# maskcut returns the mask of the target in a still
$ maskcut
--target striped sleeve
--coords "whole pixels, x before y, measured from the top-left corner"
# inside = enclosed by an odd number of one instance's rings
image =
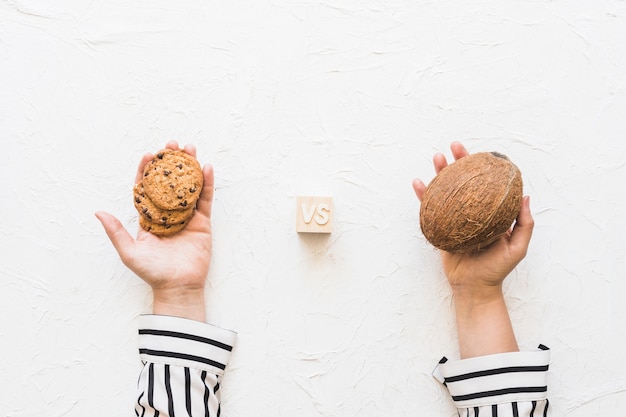
[[[149,417],[199,416],[206,417],[216,417],[220,415],[220,382],[229,359],[236,337],[234,332],[200,322],[177,317],[153,315],[142,315],[139,320],[139,349],[140,357],[144,365],[139,378],[135,409],[136,416]]]
[[[466,359],[458,361],[449,361],[444,357],[436,367],[433,375],[446,386],[458,410],[460,416],[503,417],[548,417],[547,380],[550,355],[547,347],[540,345],[538,350],[534,351],[504,353]]]

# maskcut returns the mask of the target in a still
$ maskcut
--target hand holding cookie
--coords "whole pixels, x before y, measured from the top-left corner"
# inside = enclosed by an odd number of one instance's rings
[[[155,154],[146,154],[140,162],[135,179],[134,203],[140,214],[140,226],[135,240],[116,217],[106,212],[95,213],[124,264],[152,287],[154,300],[153,310],[154,314],[165,314],[205,321],[204,289],[212,254],[211,209],[214,187],[213,168],[208,165],[199,170],[200,166],[195,158],[197,149],[189,144],[182,149],[173,141],[167,144],[165,149]],[[177,161],[171,171],[180,170],[175,174],[165,174],[164,160],[168,165],[172,160]],[[159,193],[163,186],[176,190],[176,194],[162,197]],[[183,168],[177,167],[178,163],[183,164]],[[170,229],[178,229],[175,234]]]

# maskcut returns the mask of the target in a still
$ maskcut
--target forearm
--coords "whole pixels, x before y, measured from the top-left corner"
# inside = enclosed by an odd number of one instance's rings
[[[507,352],[514,352],[519,350],[502,291],[501,285],[479,290],[460,288],[454,288],[454,298],[460,354],[462,359]]]
[[[547,380],[549,353],[543,345],[536,351],[520,352],[516,340],[502,291],[501,285],[485,286],[453,287],[461,361],[449,361],[444,356],[434,373],[435,377],[447,387],[460,415],[478,415],[495,416],[503,414],[507,415],[524,416],[548,415]]]

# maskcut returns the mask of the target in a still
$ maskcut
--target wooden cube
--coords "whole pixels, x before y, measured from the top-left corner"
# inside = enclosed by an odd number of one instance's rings
[[[332,227],[332,197],[308,196],[297,196],[296,219],[296,231],[299,233],[331,233]]]

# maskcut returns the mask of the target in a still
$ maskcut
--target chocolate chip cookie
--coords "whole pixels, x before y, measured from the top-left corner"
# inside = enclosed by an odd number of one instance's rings
[[[203,186],[203,173],[199,163],[193,156],[181,150],[164,149],[155,154],[154,158],[144,166],[143,179],[134,186],[133,193],[134,205],[139,214],[139,224],[145,230],[155,235],[164,237],[173,235],[183,230],[194,214],[197,201]]]
[[[186,225],[188,221],[186,220],[181,223],[168,225],[158,224],[151,222],[145,217],[140,215],[139,218],[139,223],[142,228],[147,231],[157,236],[165,237],[173,235],[183,230]]]
[[[193,156],[181,150],[164,149],[156,153],[152,160],[146,164],[144,169],[143,184],[144,192],[156,206],[164,210],[187,210],[195,205],[203,185],[203,173],[199,163]]]
[[[195,208],[192,206],[185,210],[165,210],[156,206],[146,194],[143,185],[143,180],[135,185],[133,191],[134,203],[135,207],[139,213],[141,215],[151,222],[160,225],[172,225],[181,223],[188,219],[193,215]]]

